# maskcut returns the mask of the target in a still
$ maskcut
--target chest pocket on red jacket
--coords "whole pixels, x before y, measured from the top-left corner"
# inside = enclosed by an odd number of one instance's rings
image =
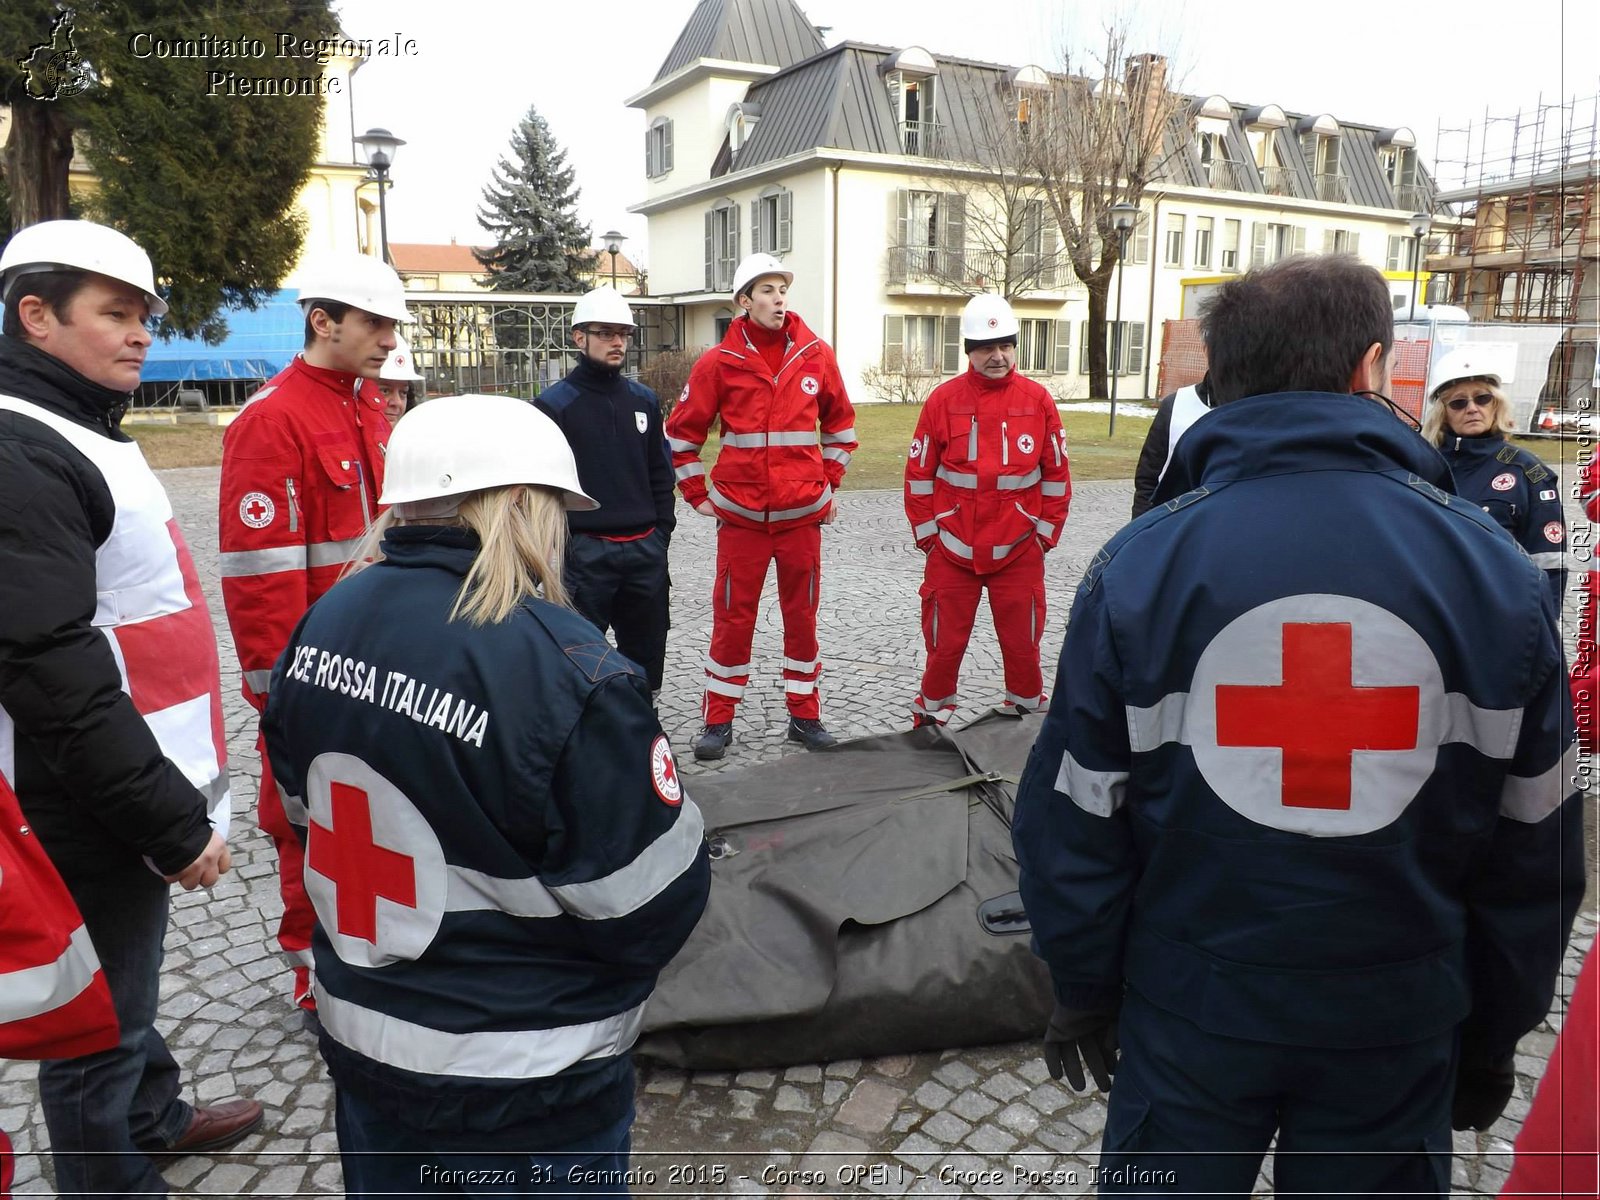
[[[1039,463],[1045,448],[1043,442],[1043,417],[1036,407],[1028,406],[1008,406],[1002,429],[1001,466],[1007,468],[1031,468]]]
[[[315,448],[317,462],[320,472],[313,485],[319,493],[328,538],[341,541],[360,536],[366,527],[367,517],[364,494],[366,485],[359,456],[349,442],[336,434],[324,441],[320,436]]]
[[[980,454],[978,426],[975,408],[970,407],[962,408],[951,405],[947,413],[946,448],[943,456],[945,461],[958,465],[976,462]]]

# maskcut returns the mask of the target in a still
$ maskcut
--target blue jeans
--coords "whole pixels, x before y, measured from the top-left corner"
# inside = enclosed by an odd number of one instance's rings
[[[386,1196],[576,1196],[627,1197],[630,1192],[624,1180],[628,1168],[633,1107],[618,1123],[565,1145],[561,1152],[531,1151],[508,1144],[496,1145],[496,1134],[441,1134],[435,1131],[408,1128],[370,1105],[348,1089],[336,1086],[336,1126],[347,1197]]]
[[[57,1189],[62,1198],[83,1195],[167,1195],[167,1186],[141,1148],[173,1144],[187,1130],[193,1110],[179,1098],[179,1068],[155,1026],[170,887],[137,858],[123,865],[85,878],[62,871],[101,962],[119,1022],[122,1037],[115,1048],[80,1058],[42,1062],[39,1073],[39,1086],[54,1159]]]

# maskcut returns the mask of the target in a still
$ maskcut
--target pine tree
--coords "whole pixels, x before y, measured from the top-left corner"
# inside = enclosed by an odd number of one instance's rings
[[[575,215],[579,191],[574,185],[574,172],[566,163],[566,151],[556,143],[544,118],[531,107],[512,137],[509,155],[502,156],[484,193],[478,221],[495,238],[495,246],[487,252],[474,252],[489,273],[489,285],[496,290],[563,293],[584,292],[588,283],[581,277],[589,256],[590,229]]]

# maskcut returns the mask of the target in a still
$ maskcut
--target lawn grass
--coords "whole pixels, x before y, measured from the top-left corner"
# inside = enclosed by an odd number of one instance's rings
[[[856,408],[856,429],[861,445],[852,457],[844,483],[845,490],[899,489],[903,486],[904,467],[921,409],[920,405],[876,404]],[[1119,416],[1115,437],[1107,438],[1108,415],[1070,412],[1063,415],[1072,475],[1074,480],[1132,479],[1139,452],[1150,426],[1150,420]]]
[[[171,425],[128,421],[123,424],[122,429],[139,443],[148,462],[153,469],[188,467],[219,466],[221,461],[224,427],[205,424]]]

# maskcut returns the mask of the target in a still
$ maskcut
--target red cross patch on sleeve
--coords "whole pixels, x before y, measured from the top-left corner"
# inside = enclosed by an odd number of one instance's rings
[[[650,759],[652,783],[660,799],[673,808],[681,805],[683,794],[682,786],[668,740],[664,734],[658,734],[651,746]]]

